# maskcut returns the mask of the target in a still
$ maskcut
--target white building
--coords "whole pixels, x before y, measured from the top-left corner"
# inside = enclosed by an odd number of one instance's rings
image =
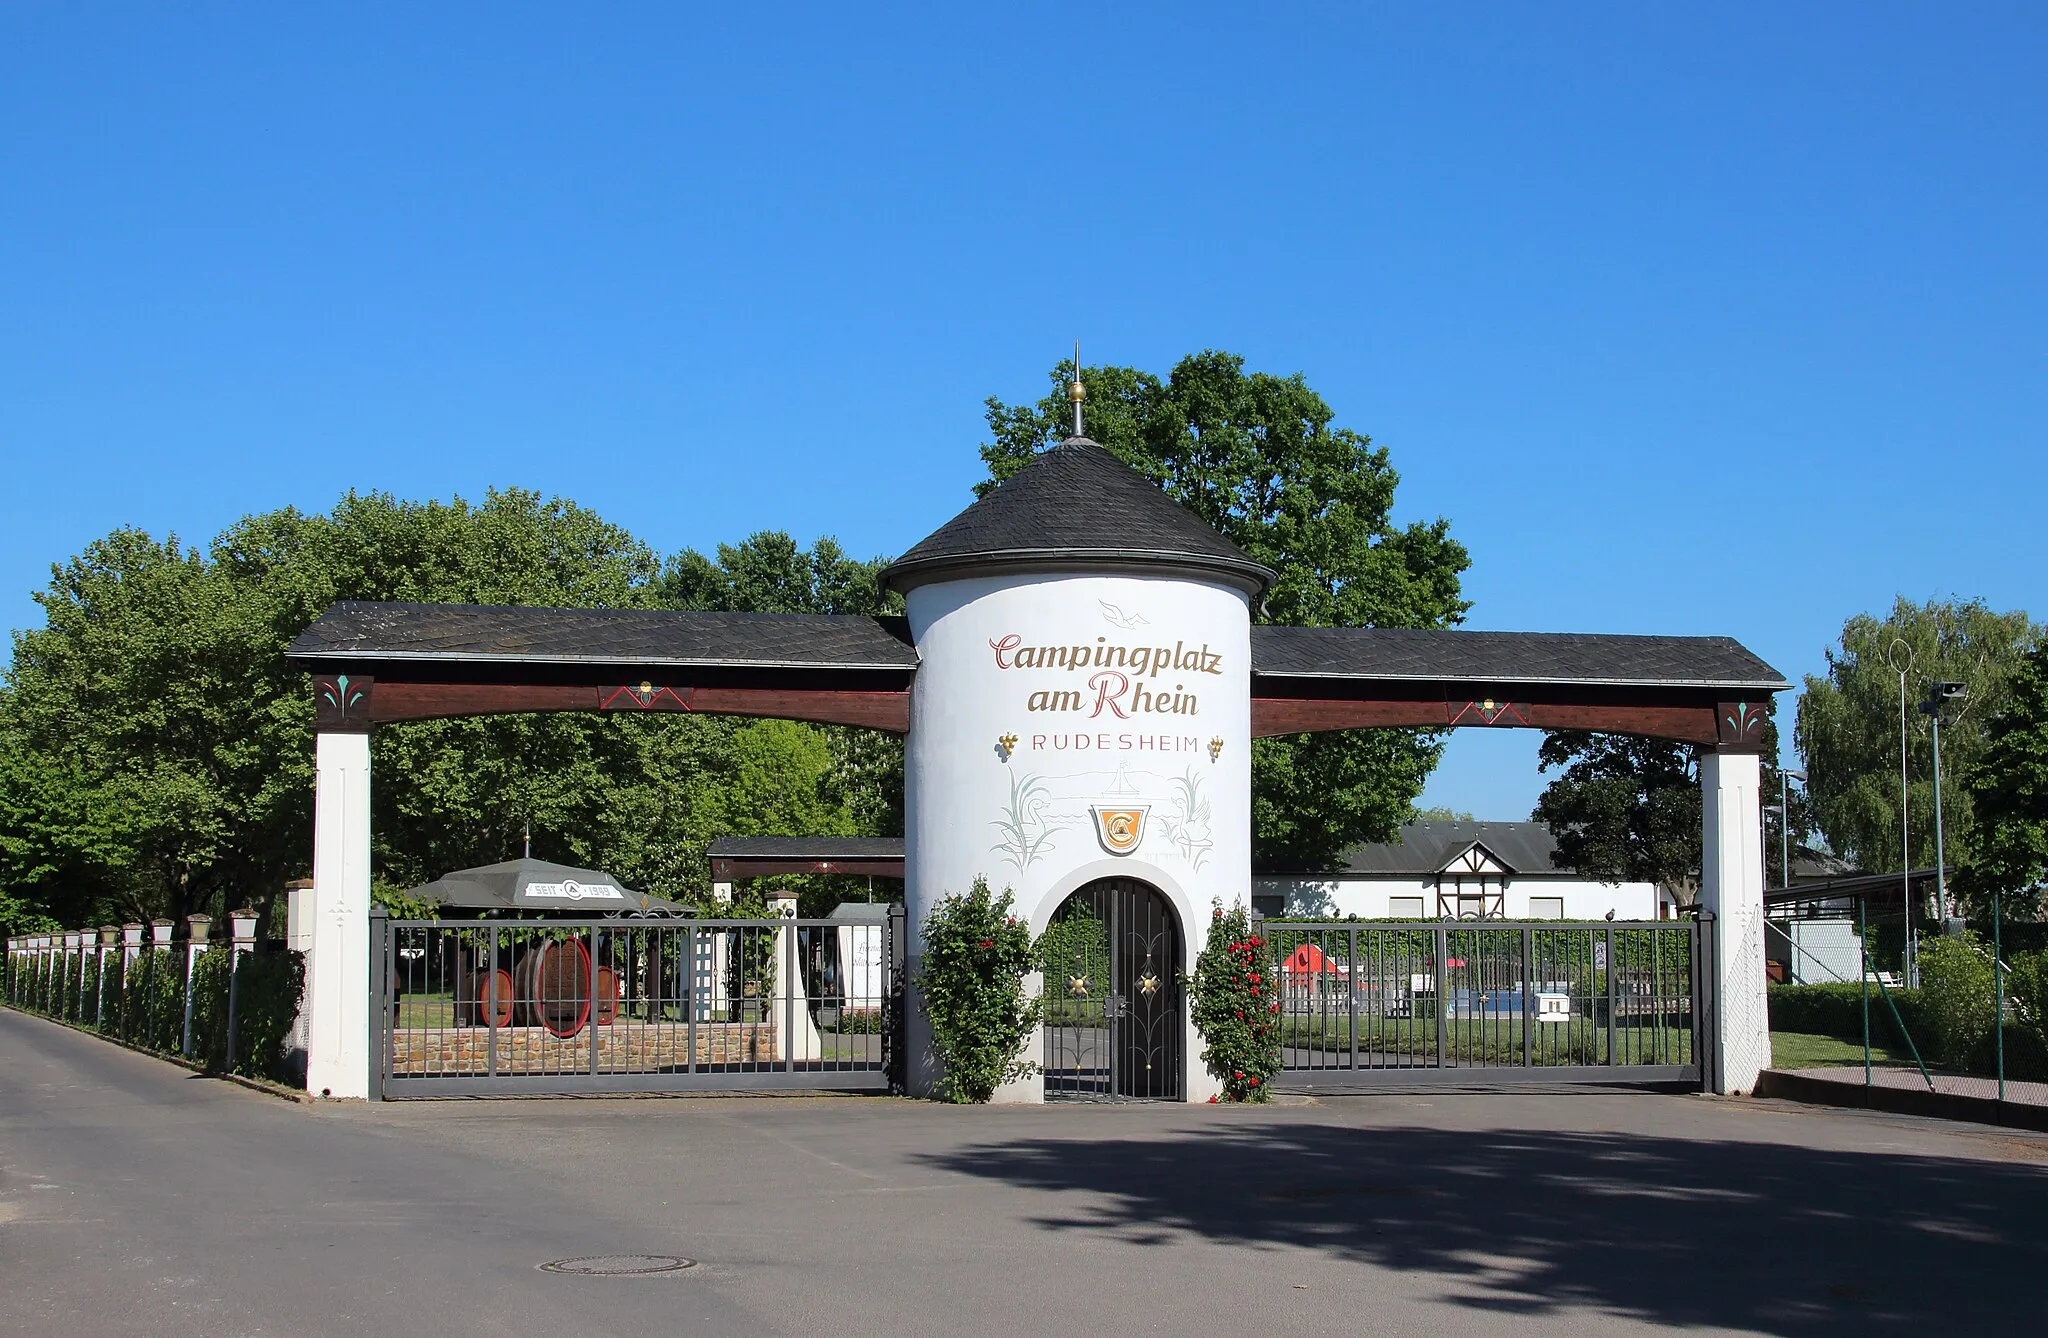
[[[1543,823],[1532,822],[1436,823],[1404,825],[1397,842],[1363,845],[1348,851],[1343,868],[1325,872],[1272,872],[1253,875],[1253,908],[1268,916],[1379,919],[1637,920],[1669,918],[1675,907],[1649,882],[1606,883],[1555,866],[1556,843]]]

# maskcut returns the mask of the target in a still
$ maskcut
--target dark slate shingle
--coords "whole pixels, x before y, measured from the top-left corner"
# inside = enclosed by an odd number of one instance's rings
[[[1780,690],[1789,686],[1779,673],[1731,638],[1597,634],[1261,626],[1252,628],[1253,670],[1259,676],[1400,681],[1466,681],[1485,684],[1566,684]]]
[[[479,663],[574,663],[912,670],[919,662],[901,618],[648,610],[567,609],[346,601],[332,606],[285,651],[292,660],[434,660]]]
[[[1078,436],[1038,455],[1019,472],[902,555],[888,570],[889,583],[899,590],[991,567],[1026,567],[1068,563],[1157,563],[1211,573],[1261,592],[1270,585],[1273,573],[1096,443]]]

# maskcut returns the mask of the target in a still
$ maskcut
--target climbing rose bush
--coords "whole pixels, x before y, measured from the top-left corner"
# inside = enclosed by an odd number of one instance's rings
[[[934,1048],[942,1070],[937,1096],[958,1103],[985,1103],[1002,1083],[1030,1075],[1038,1066],[1019,1057],[1038,1018],[1039,1000],[1027,997],[1022,978],[1037,967],[1029,930],[1014,917],[1012,893],[992,894],[985,880],[977,878],[969,892],[945,897],[927,914],[922,927],[923,957],[918,979],[922,1008],[931,1025]]]
[[[1270,1085],[1280,1068],[1280,1002],[1265,939],[1253,932],[1245,909],[1215,907],[1205,947],[1198,960],[1191,990],[1195,1024],[1205,1043],[1201,1058],[1209,1072],[1223,1083],[1223,1101],[1265,1103],[1270,1099]]]

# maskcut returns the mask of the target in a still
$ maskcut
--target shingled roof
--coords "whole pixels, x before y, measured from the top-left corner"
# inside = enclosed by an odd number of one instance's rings
[[[565,609],[343,601],[330,608],[286,650],[287,657],[308,665],[365,662],[432,661],[478,665],[597,665],[758,669],[914,671],[920,661],[901,618],[650,610]],[[1776,671],[1730,638],[1261,626],[1252,628],[1253,673],[1260,678],[1600,685],[1772,691],[1788,686]]]
[[[1227,581],[1257,596],[1270,585],[1274,573],[1090,439],[1074,436],[1035,457],[1013,476],[904,554],[888,569],[888,584],[899,590],[1003,568],[1038,570],[1142,564]]]
[[[542,608],[344,601],[333,606],[291,644],[286,657],[304,662],[389,661],[458,661],[466,663],[567,664],[869,670],[913,670],[919,662],[901,618],[688,611]]]
[[[1731,638],[1718,637],[1257,626],[1252,629],[1252,669],[1261,677],[1407,681],[1683,687],[1772,692],[1790,687],[1778,672]]]

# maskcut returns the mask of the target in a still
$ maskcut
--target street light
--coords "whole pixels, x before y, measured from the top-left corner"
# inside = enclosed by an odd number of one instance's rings
[[[1779,809],[1781,820],[1781,859],[1782,887],[1789,888],[1791,884],[1790,868],[1789,811],[1789,779],[1797,778],[1804,786],[1808,779],[1807,775],[1803,770],[1784,768],[1781,772],[1781,802]]]
[[[1940,760],[1940,737],[1941,709],[1944,705],[1967,700],[1968,694],[1965,684],[1949,681],[1937,681],[1929,684],[1929,698],[1920,705],[1920,710],[1932,717],[1934,809],[1936,843],[1937,915],[1946,931],[1948,924],[1948,912],[1945,893],[1945,880]]]
[[[1914,649],[1902,639],[1895,638],[1887,649],[1885,657],[1887,664],[1898,674],[1900,686],[1901,785],[1901,868],[1904,929],[1903,965],[1908,988],[1918,988],[1917,954],[1912,925],[1912,905],[1909,846],[1910,797],[1908,771],[1908,710],[1907,677],[1914,660]]]

